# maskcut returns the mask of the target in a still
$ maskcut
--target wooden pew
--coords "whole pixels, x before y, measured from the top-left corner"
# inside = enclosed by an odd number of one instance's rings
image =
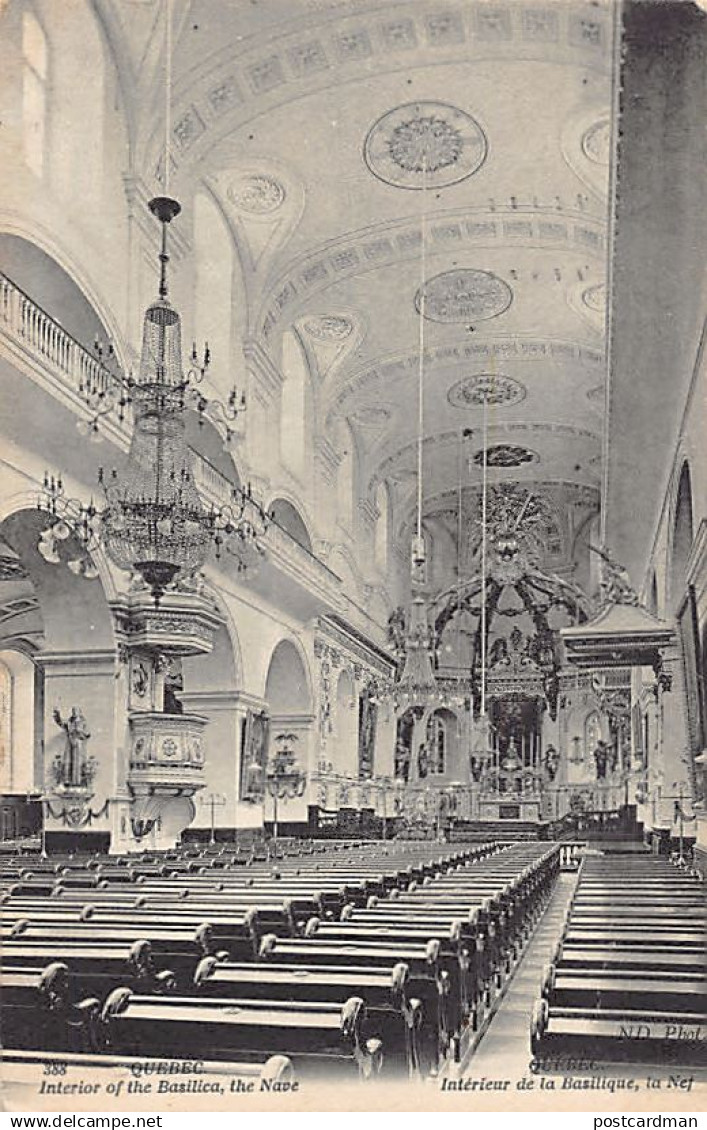
[[[464,941],[460,924],[453,922],[433,933],[423,924],[419,924],[412,918],[405,921],[379,922],[375,924],[357,924],[353,920],[342,923],[322,923],[315,919],[308,924],[306,936],[316,941],[336,945],[389,943],[395,946],[420,945],[426,947],[433,943],[437,946],[437,961],[440,970],[447,974],[448,982],[447,1020],[451,1034],[458,1035],[469,1012],[467,997],[467,975],[469,963],[469,950]]]
[[[542,998],[533,1015],[531,1037],[535,1054],[579,1054],[610,1062],[657,1062],[688,1065],[701,1061],[707,1036],[707,978],[705,974],[703,901],[693,878],[666,872],[664,863],[651,857],[605,860],[588,857],[582,863],[577,890],[569,911],[561,943],[542,986]]]
[[[366,1019],[362,1033],[363,1039],[380,1038],[385,1050],[383,1074],[418,1077],[423,1067],[421,1037],[423,1017],[421,1003],[409,995],[409,969],[402,962],[390,969],[358,967],[340,969],[332,966],[258,965],[221,962],[209,957],[201,962],[195,974],[193,991],[201,997],[246,1000],[311,1001],[344,1004],[354,992],[365,1001]]]
[[[143,940],[127,945],[113,945],[95,941],[80,942],[67,940],[54,950],[50,950],[42,938],[33,940],[13,940],[4,943],[2,949],[2,964],[5,969],[24,968],[41,971],[47,965],[48,957],[60,958],[67,969],[71,993],[74,998],[93,997],[103,1000],[115,987],[128,986],[139,992],[160,994],[175,991],[177,982],[173,972],[157,964],[150,944]]]
[[[332,966],[348,970],[375,968],[389,970],[401,962],[408,967],[409,995],[420,1000],[422,1007],[422,1030],[423,1058],[431,1068],[437,1067],[446,1054],[453,1032],[450,1017],[450,985],[448,975],[441,966],[439,941],[431,940],[424,942],[402,943],[380,941],[339,943],[335,942],[320,942],[315,939],[279,939],[268,935],[261,944],[261,959],[271,964],[301,967]]]
[[[299,1076],[371,1079],[380,1075],[383,1061],[383,1049],[379,1040],[364,1038],[365,1006],[359,997],[350,997],[343,1006],[335,1003],[265,1001],[182,997],[156,998],[135,995],[128,990],[116,990],[105,1003],[102,1014],[108,1043],[113,1053],[154,1056],[156,1051],[166,1058],[258,1061],[275,1054],[285,1055],[291,1060]]]
[[[77,943],[87,946],[103,943],[115,949],[129,949],[137,943],[148,943],[149,951],[138,945],[139,952],[150,952],[156,963],[171,970],[176,978],[178,984],[190,982],[201,958],[217,951],[213,936],[206,922],[198,926],[154,925],[142,933],[131,926],[129,918],[124,925],[101,927],[88,922],[73,923],[69,926],[59,925],[40,926],[29,924],[14,933],[11,928],[3,927],[1,933],[3,940],[18,939],[24,942],[38,941],[46,947],[46,951],[60,954]]]
[[[666,1066],[703,1065],[707,1025],[704,1013],[690,1013],[660,1012],[656,1010],[566,1009],[551,1006],[542,998],[534,1011],[531,1023],[531,1050],[535,1057],[589,1057],[601,1062],[657,1063]]]
[[[604,970],[595,972],[571,970],[551,965],[546,973],[542,993],[549,1005],[565,1009],[590,1007],[630,1012],[637,1011],[681,1014],[707,1012],[707,978],[696,974],[680,975],[674,971],[618,970]]]
[[[74,999],[67,966],[58,961],[40,967],[2,965],[2,1021],[3,1043],[11,1042],[15,1047],[30,1049],[38,1045],[45,1051],[71,1050],[78,1051],[94,1050],[101,1046],[100,1003],[96,998]]]

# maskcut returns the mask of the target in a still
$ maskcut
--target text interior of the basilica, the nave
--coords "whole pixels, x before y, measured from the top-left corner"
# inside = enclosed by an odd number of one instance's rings
[[[311,1081],[413,1083],[455,1096],[535,1072],[546,1090],[592,1091],[591,1101],[631,1100],[636,1079],[698,1078],[706,1035],[703,888],[707,849],[707,400],[706,396],[707,10],[689,0],[11,0],[0,6],[3,52],[0,146],[0,852],[4,1071],[14,1103],[32,1104],[43,1069],[50,1103],[68,1101],[79,1066],[87,1102],[113,1079],[179,1078],[183,1095],[290,1092]]]

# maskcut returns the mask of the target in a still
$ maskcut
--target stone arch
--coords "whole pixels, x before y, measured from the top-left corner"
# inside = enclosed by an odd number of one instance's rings
[[[692,488],[689,462],[685,460],[682,464],[677,484],[674,501],[669,554],[669,597],[671,605],[674,611],[684,594],[687,578],[687,566],[692,546],[694,533]]]
[[[269,504],[268,511],[275,523],[287,532],[299,545],[312,554],[312,540],[306,524],[298,508],[284,496],[278,496]]]
[[[64,330],[89,351],[96,339],[105,341],[109,335],[106,323],[80,284],[64,267],[55,255],[48,252],[35,240],[3,230],[0,234],[0,253],[3,263],[3,271],[27,296],[60,324]]]
[[[312,698],[311,681],[308,663],[299,644],[291,638],[284,638],[277,643],[271,654],[266,677],[264,697],[272,714],[310,713],[312,708]]]
[[[87,580],[70,572],[65,563],[78,548],[70,536],[64,543],[67,549],[61,551],[62,564],[48,564],[39,554],[37,546],[41,533],[52,523],[46,513],[22,508],[9,513],[0,523],[0,535],[18,555],[32,584],[42,615],[44,630],[44,649],[49,650],[73,648],[89,650],[115,648],[115,638],[112,617],[100,569],[97,580]]]
[[[81,553],[71,535],[56,541],[57,563],[51,563],[37,551],[40,537],[52,521],[45,512],[22,508],[5,515],[0,525],[0,537],[17,557],[23,590],[34,598],[34,629],[31,640],[24,638],[22,647],[13,646],[19,642],[6,636],[5,647],[15,651],[14,663],[24,663],[24,702],[33,724],[33,736],[26,725],[23,738],[15,735],[23,748],[30,744],[31,773],[25,775],[38,793],[52,786],[52,769],[65,744],[64,732],[55,719],[66,719],[74,707],[83,712],[90,735],[86,752],[95,759],[96,771],[92,780],[93,808],[102,814],[92,822],[90,830],[107,842],[110,834],[106,800],[115,794],[118,761],[115,744],[120,742],[121,713],[116,644],[112,612],[100,576],[92,581],[73,573],[66,565]],[[47,820],[47,834],[64,834],[59,815]],[[31,653],[23,658],[18,650]],[[35,669],[30,675],[28,663]]]
[[[184,657],[181,661],[182,689],[176,694],[184,712],[205,716],[209,723],[204,735],[203,797],[218,797],[214,815],[217,828],[231,830],[239,825],[239,806],[245,711],[242,706],[243,668],[241,648],[237,629],[228,607],[209,586],[207,592],[223,622],[215,631],[212,651],[206,654]],[[195,812],[192,827],[197,832],[209,828],[211,819],[210,805],[197,794],[194,805]]]
[[[17,514],[24,512],[30,515],[39,516],[45,529],[52,523],[48,513],[37,510],[37,502],[39,494],[39,485],[35,490],[18,492],[4,499],[0,499],[0,538],[3,537],[2,528],[5,522]],[[92,560],[98,571],[98,581],[108,602],[115,600],[119,594],[116,580],[114,567],[110,562],[102,546],[98,544],[92,551]]]
[[[73,288],[78,290],[95,314],[99,325],[105,329],[104,336],[112,342],[121,370],[129,371],[128,353],[121,325],[109,304],[101,296],[99,287],[86,269],[85,263],[78,260],[57,236],[56,232],[38,221],[33,221],[31,225],[14,213],[6,213],[0,210],[0,232],[5,237],[11,237],[24,244],[37,249],[60,269]],[[12,278],[12,272],[5,259],[6,247],[2,247],[4,271]],[[54,317],[54,307],[46,311]],[[88,348],[91,342],[80,342]],[[39,301],[31,292],[29,297]]]
[[[306,775],[315,762],[313,699],[309,665],[301,647],[293,638],[284,638],[277,643],[271,655],[266,678],[264,697],[270,722],[268,755],[270,759],[285,748],[292,751],[297,767]],[[278,819],[282,828],[302,829],[308,817],[306,791],[301,798],[283,801],[278,807]],[[275,814],[274,804],[265,797],[264,823],[273,822]]]
[[[239,636],[234,620],[227,606],[210,585],[206,590],[223,622],[214,634],[214,645],[212,651],[208,654],[185,657],[183,661],[183,667],[185,678],[185,688],[189,686],[207,691],[227,691],[234,692],[243,687],[243,667],[242,654]]]

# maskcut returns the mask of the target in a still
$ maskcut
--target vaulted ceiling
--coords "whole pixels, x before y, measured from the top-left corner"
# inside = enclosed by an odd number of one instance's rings
[[[213,192],[234,235],[243,268],[249,331],[278,357],[283,332],[295,329],[315,371],[319,426],[332,433],[342,417],[353,427],[365,475],[361,493],[386,480],[394,494],[398,532],[407,530],[414,498],[420,308],[424,295],[424,489],[426,514],[442,513],[458,480],[460,433],[472,429],[466,477],[478,477],[484,390],[492,389],[488,416],[489,468],[494,481],[522,481],[598,502],[601,481],[610,162],[616,52],[613,4],[530,0],[470,2],[339,0],[174,0],[172,189],[179,194],[199,182]],[[143,88],[135,154],[147,179],[161,174],[161,6],[157,0],[96,0],[129,73],[152,90],[152,103]]]

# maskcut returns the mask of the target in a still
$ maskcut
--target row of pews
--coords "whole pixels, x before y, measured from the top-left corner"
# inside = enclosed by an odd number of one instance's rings
[[[448,1057],[459,1058],[464,1033],[475,1029],[519,954],[550,893],[561,862],[557,844],[477,844],[454,848],[417,842],[385,844],[327,843],[323,852],[308,844],[275,861],[229,849],[192,848],[156,856],[90,859],[15,859],[0,863],[4,1069],[24,1078],[39,1064],[82,1065],[82,1078],[123,1065],[198,1064],[218,1074],[279,1086],[291,1086],[293,1077],[419,1077],[440,1071]]]
[[[543,993],[532,1018],[531,1041],[534,1055],[541,1057],[581,1056],[608,1062],[636,1062],[686,1066],[703,1062],[707,1033],[704,887],[698,875],[679,868],[665,859],[649,855],[586,855],[581,866],[579,880],[555,958],[544,979]]]

